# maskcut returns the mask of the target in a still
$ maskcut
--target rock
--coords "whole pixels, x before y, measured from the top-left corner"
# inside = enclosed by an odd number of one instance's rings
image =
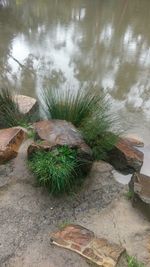
[[[35,151],[40,150],[44,150],[48,151],[53,149],[56,147],[66,145],[71,148],[73,149],[77,149],[78,155],[78,156],[86,162],[87,160],[87,164],[85,164],[86,168],[90,167],[90,163],[88,163],[92,161],[92,152],[90,148],[84,141],[81,134],[80,133],[71,123],[63,120],[44,120],[33,124],[33,128],[34,128],[37,141],[30,145],[28,149],[28,157],[30,157]],[[41,140],[40,142],[38,141]]]
[[[8,129],[4,129],[0,130],[0,164],[2,164],[11,159],[17,156],[17,153],[19,148],[25,137],[25,133],[22,129],[16,128],[6,128]]]
[[[15,95],[14,98],[15,101],[18,105],[21,113],[28,115],[32,115],[37,113],[38,111],[38,103],[36,99],[28,96],[22,95]]]
[[[150,204],[150,177],[143,174],[138,173],[134,173],[131,178],[131,180],[129,184],[129,189],[130,187],[131,192],[133,192],[133,201],[134,199],[135,201],[136,197],[140,198],[140,199],[147,204]]]
[[[109,243],[106,239],[102,238],[99,238],[95,237],[94,233],[91,231],[79,225],[75,225],[71,224],[67,226],[56,232],[51,235],[51,243],[61,247],[67,248],[78,253],[92,262],[97,264],[98,266],[105,267],[115,267],[120,260],[120,258],[124,254],[125,250],[124,248],[116,244]]]
[[[144,143],[142,139],[140,138],[135,134],[129,134],[123,137],[124,139],[125,140],[129,142],[132,146],[139,147],[144,147]]]
[[[121,137],[115,146],[109,153],[108,157],[108,161],[113,165],[115,169],[128,173],[132,173],[136,171],[139,172],[143,164],[144,154],[133,146],[133,142],[132,144],[129,140],[122,138]]]

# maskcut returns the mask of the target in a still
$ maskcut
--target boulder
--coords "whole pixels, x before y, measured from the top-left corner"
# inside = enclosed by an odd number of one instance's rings
[[[127,140],[126,138],[119,138],[118,142],[117,143],[114,147],[109,153],[108,157],[108,161],[113,165],[115,169],[128,173],[132,173],[136,171],[139,172],[143,164],[144,154],[136,148],[133,146],[135,146],[135,142],[131,142],[131,140]]]
[[[33,115],[37,113],[38,111],[38,103],[36,99],[28,96],[22,95],[15,95],[14,98],[15,102],[18,104],[20,112],[27,115]]]
[[[140,198],[144,203],[149,204],[150,204],[150,177],[146,175],[138,173],[134,173],[131,178],[131,182],[130,180],[129,185],[130,190],[133,194],[133,201],[137,199],[138,198]]]
[[[127,134],[127,135],[123,137],[123,139],[129,142],[132,146],[139,147],[144,147],[144,143],[142,139],[138,136],[135,134]]]
[[[76,252],[93,263],[97,264],[97,266],[106,267],[116,267],[121,260],[120,258],[125,255],[125,249],[119,245],[110,243],[109,241],[103,238],[99,238],[95,237],[94,233],[91,231],[79,225],[76,225],[70,224],[60,230],[56,232],[51,234],[51,243],[56,245]],[[119,266],[121,266],[120,263]]]
[[[16,157],[17,155],[18,150],[26,135],[24,131],[22,129],[18,128],[6,128],[8,129],[4,129],[0,130],[0,164],[2,164],[11,159]]]
[[[43,150],[48,151],[53,149],[56,147],[66,145],[71,148],[77,150],[78,154],[79,157],[85,162],[84,167],[86,166],[86,169],[90,168],[92,161],[92,151],[90,148],[84,141],[81,134],[75,127],[72,123],[62,120],[43,120],[45,121],[40,121],[33,124],[33,128],[35,131],[35,137],[36,141],[29,146],[28,151],[28,157],[32,156],[33,153],[39,150]]]

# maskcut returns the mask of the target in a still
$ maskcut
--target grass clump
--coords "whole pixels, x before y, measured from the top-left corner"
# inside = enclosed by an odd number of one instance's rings
[[[39,184],[43,185],[43,186],[47,187],[52,194],[69,193],[72,189],[79,179],[80,175],[80,164],[81,164],[78,159],[76,150],[70,149],[70,148],[66,146],[62,146],[48,152],[46,151],[39,151],[35,152],[29,160],[29,165],[31,169],[36,176],[38,180]]]
[[[1,89],[0,92],[0,128],[6,128],[10,127],[19,126],[17,125],[24,127],[24,125],[27,125],[29,121],[29,119],[26,115],[22,114],[19,110],[18,104],[14,101],[13,94],[7,89]]]
[[[113,123],[109,118],[103,116],[103,118],[99,118],[101,117],[98,115],[94,118],[95,119],[91,118],[85,122],[84,123],[81,128],[81,131],[83,135],[85,142],[92,148],[93,156],[94,159],[97,160],[107,159],[108,152],[113,148],[116,143],[118,139],[118,134],[111,132],[111,127]]]
[[[52,90],[47,90],[43,92],[43,97],[45,105],[44,109],[48,118],[66,120],[71,122],[77,127],[81,126],[85,119],[90,118],[94,110],[100,100],[100,95],[96,94],[89,90],[85,90],[79,89],[76,93],[72,90],[68,89],[69,90],[65,90],[51,89]]]
[[[128,267],[145,267],[144,264],[138,262],[136,258],[131,256],[127,256],[127,259]]]
[[[85,90],[81,88],[76,93],[72,90],[61,91],[56,89],[48,90],[44,91],[43,95],[45,106],[44,108],[48,118],[66,120],[71,122],[81,131],[84,138],[87,144],[92,148],[93,152],[94,159],[98,160],[101,159],[106,159],[108,151],[112,149],[118,138],[117,128],[112,133],[112,129],[116,123],[116,119],[110,112],[110,101],[106,100],[106,96],[101,91],[89,90]]]

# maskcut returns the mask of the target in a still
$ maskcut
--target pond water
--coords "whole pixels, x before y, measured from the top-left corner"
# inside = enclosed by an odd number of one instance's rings
[[[20,93],[28,95],[40,97],[42,88],[52,87],[63,88],[67,86],[74,88],[91,85],[100,89],[102,88],[108,93],[113,105],[113,109],[119,116],[124,130],[131,133],[136,133],[143,138],[146,144],[150,143],[150,0],[41,0],[0,0],[0,87],[16,88]]]

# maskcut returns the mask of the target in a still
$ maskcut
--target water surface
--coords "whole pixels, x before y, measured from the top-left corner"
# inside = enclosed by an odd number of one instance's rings
[[[77,88],[84,85],[88,86],[89,84],[100,89],[103,88],[108,93],[113,105],[114,112],[118,114],[123,127],[126,131],[139,134],[144,140],[146,144],[150,143],[149,139],[150,131],[150,0],[46,0],[0,0],[0,87],[16,88],[20,93],[32,96],[40,96],[42,88],[50,87],[63,88],[69,85],[73,88]]]

